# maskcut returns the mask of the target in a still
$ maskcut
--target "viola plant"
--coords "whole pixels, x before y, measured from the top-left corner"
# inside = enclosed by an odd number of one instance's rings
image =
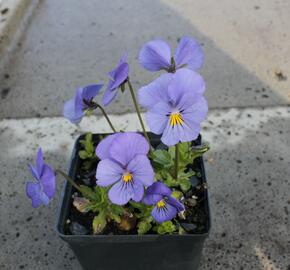
[[[169,45],[165,41],[155,40],[147,42],[140,50],[139,59],[141,66],[150,71],[158,71],[163,70],[167,72],[138,90],[138,98],[129,77],[129,67],[126,54],[122,56],[118,64],[109,74],[109,82],[102,96],[98,102],[103,84],[93,84],[78,88],[73,98],[65,102],[63,110],[64,117],[74,124],[79,124],[84,116],[92,116],[95,110],[100,110],[114,133],[102,135],[87,133],[78,142],[78,155],[80,162],[77,175],[74,179],[58,169],[53,169],[44,162],[42,150],[38,150],[35,167],[29,166],[31,174],[36,181],[26,183],[27,196],[32,200],[32,206],[36,208],[42,205],[48,205],[56,192],[55,178],[57,174],[61,175],[72,185],[71,220],[68,220],[68,233],[78,234],[72,225],[77,222],[78,226],[85,227],[85,234],[182,234],[202,230],[203,223],[199,208],[202,201],[202,193],[206,187],[202,185],[200,168],[196,166],[196,159],[202,156],[209,148],[208,144],[198,142],[202,122],[206,117],[208,106],[204,96],[205,82],[201,75],[195,71],[203,65],[204,57],[202,48],[194,38],[182,37],[172,57]],[[129,91],[143,132],[130,132],[116,129],[111,121],[104,108],[113,102],[120,89],[121,93]],[[139,105],[146,109],[146,121],[151,133],[146,131]],[[81,219],[77,220],[73,215],[76,211]]]

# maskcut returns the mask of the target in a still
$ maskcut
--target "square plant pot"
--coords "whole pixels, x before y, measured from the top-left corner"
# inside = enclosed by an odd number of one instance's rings
[[[210,227],[210,218],[207,188],[202,191],[202,209],[205,217],[203,230],[201,231],[181,235],[177,234],[165,235],[152,234],[140,235],[114,235],[110,234],[98,235],[73,235],[67,229],[67,221],[72,210],[72,195],[75,191],[73,187],[67,182],[64,187],[61,197],[57,226],[57,234],[71,247],[83,268],[87,270],[127,270],[132,269],[145,270],[168,270],[172,269],[193,270],[198,269],[203,248],[203,244],[209,233]],[[80,140],[84,138],[84,134],[77,139],[73,152],[69,170],[69,175],[73,180],[77,179],[78,172],[82,161],[78,156],[78,152],[80,148]],[[200,173],[199,184],[206,185],[206,178],[202,156],[195,160],[194,168],[197,168]],[[148,134],[152,145],[155,147],[160,144],[160,137],[148,132]],[[99,140],[99,136],[109,135],[107,134],[93,134],[93,141],[97,144]],[[201,135],[193,144],[197,145],[201,144]]]

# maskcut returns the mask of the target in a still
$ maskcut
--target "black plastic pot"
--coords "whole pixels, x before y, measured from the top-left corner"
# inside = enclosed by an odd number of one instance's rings
[[[202,252],[203,244],[209,233],[210,227],[210,220],[208,199],[208,195],[205,189],[204,194],[205,198],[204,203],[204,210],[207,216],[205,232],[201,234],[171,235],[73,235],[69,235],[65,234],[65,224],[68,217],[71,205],[72,186],[66,182],[61,198],[60,207],[57,225],[57,231],[60,237],[71,247],[83,268],[87,270],[128,270],[132,269],[143,270],[174,270],[193,270],[198,269]],[[80,160],[78,156],[79,142],[82,136],[76,141],[69,170],[69,175],[75,180],[78,168],[80,164]],[[200,157],[198,163],[199,169],[201,173],[201,180],[204,184],[206,180],[203,161]],[[148,132],[153,145],[157,145],[161,142],[158,137]],[[94,134],[94,139],[97,141],[98,136]],[[200,144],[201,137],[197,140]]]

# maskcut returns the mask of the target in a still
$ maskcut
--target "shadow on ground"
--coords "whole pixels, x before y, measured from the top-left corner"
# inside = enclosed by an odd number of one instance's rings
[[[286,104],[285,100],[276,94],[276,91],[261,81],[214,44],[205,34],[200,32],[187,20],[174,10],[159,1],[151,0],[136,1],[132,0],[104,1],[97,0],[81,2],[76,0],[67,0],[60,2],[55,0],[41,2],[35,13],[27,30],[19,44],[16,51],[12,53],[11,61],[0,71],[1,81],[0,118],[15,118],[61,115],[63,102],[72,96],[77,87],[96,82],[107,82],[106,73],[113,68],[124,51],[129,52],[130,70],[130,76],[136,89],[149,82],[158,75],[142,70],[138,63],[137,58],[139,49],[145,42],[154,38],[163,38],[171,44],[172,48],[176,46],[178,39],[184,35],[190,35],[195,37],[203,44],[206,55],[206,62],[202,72],[207,82],[207,95],[210,108],[260,106]],[[109,107],[109,113],[124,113],[134,110],[127,94],[118,97],[118,101]],[[232,38],[225,35],[225,42]]]

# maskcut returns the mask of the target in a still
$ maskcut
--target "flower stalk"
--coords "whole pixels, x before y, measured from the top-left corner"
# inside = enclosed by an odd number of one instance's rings
[[[113,125],[104,109],[101,105],[97,104],[96,103],[96,108],[99,108],[101,111],[103,115],[106,119],[110,127],[115,134],[116,132],[116,130]]]
[[[75,188],[84,195],[86,194],[83,194],[83,190],[75,183],[73,179],[68,176],[67,174],[62,171],[58,169],[56,170],[55,171],[55,172],[60,174],[61,175]]]
[[[178,176],[179,164],[179,144],[178,142],[175,146],[175,169],[174,173],[175,173],[174,177],[177,181],[178,180]]]
[[[147,132],[146,133],[144,122],[143,122],[139,107],[135,96],[134,90],[130,81],[128,77],[127,84],[128,82],[128,84],[132,99],[138,116],[143,132],[143,133],[149,144],[150,145],[151,145],[150,142]]]

